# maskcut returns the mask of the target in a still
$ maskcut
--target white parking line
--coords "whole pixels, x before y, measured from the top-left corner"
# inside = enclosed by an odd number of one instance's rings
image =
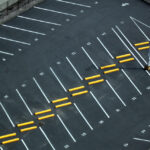
[[[91,96],[93,97],[96,102],[102,110],[106,116],[107,118],[111,118],[110,117],[106,111],[100,103],[93,93],[90,91]]]
[[[29,150],[28,146],[26,144],[22,138],[21,140],[26,149],[27,150]]]
[[[74,103],[74,105],[84,120],[87,124],[92,131],[93,129],[93,128],[85,117],[77,105]]]
[[[22,42],[24,41],[19,41],[7,38],[3,37],[0,37],[0,39],[12,42],[21,44],[30,46],[31,44],[32,43]]]
[[[123,33],[117,25],[116,27],[121,34],[126,40],[133,49],[145,63],[146,65],[147,63],[146,61],[135,48],[128,39]],[[125,46],[135,58],[141,66],[143,69],[144,67],[142,63],[141,65],[141,63],[138,59],[134,54],[124,42],[118,34],[116,33],[116,34],[118,37],[122,42]],[[147,71],[146,71],[149,76],[150,76],[150,73]],[[115,30],[113,31],[116,32]]]
[[[122,104],[126,107],[126,104],[125,103],[118,94],[109,82],[110,81],[106,80],[107,83],[112,90],[118,98]]]
[[[78,77],[82,80],[83,80],[83,79],[75,67],[69,59],[70,58],[66,57],[67,60],[73,69],[76,73]]]
[[[139,89],[133,82],[127,74],[122,68],[121,70],[128,79],[138,92],[141,96],[142,94],[142,93]]]
[[[66,93],[67,91],[67,90],[58,77],[52,68],[50,66],[50,69],[52,73],[55,77],[61,86],[64,90]]]
[[[0,146],[0,150],[3,150],[2,146],[1,148]]]
[[[14,56],[14,54],[12,53],[1,51],[0,52],[1,54],[10,55],[10,56]]]
[[[139,138],[133,138],[134,140],[146,142],[150,143],[150,140],[143,139]]]
[[[90,60],[92,63],[96,68],[97,69],[99,69],[95,62],[93,60],[90,56],[86,51],[84,47],[81,47],[83,51]]]
[[[66,126],[58,114],[57,116],[58,118],[67,132],[70,136],[73,141],[76,142],[76,140],[69,130]]]
[[[60,14],[69,16],[76,17],[77,15],[64,12],[62,12],[50,9],[43,8],[35,6],[33,7],[36,9],[37,9],[51,12]]]
[[[56,1],[65,3],[74,5],[88,8],[91,8],[91,6],[77,3],[72,2],[63,0],[56,0]]]
[[[5,27],[13,29],[22,31],[31,33],[40,35],[44,35],[43,36],[47,34],[43,33],[42,33],[34,31],[21,28],[20,28],[13,26],[2,24],[3,27]]]
[[[48,103],[50,103],[50,102],[43,90],[35,78],[34,76],[33,79],[33,80],[40,91]]]
[[[10,122],[13,127],[15,127],[15,124],[14,124],[6,110],[2,104],[1,102],[0,104],[1,106],[6,115]]]
[[[42,23],[49,24],[57,26],[61,26],[62,25],[57,23],[45,21],[36,19],[23,16],[17,16],[20,18],[28,20]]]
[[[147,64],[146,60],[145,60],[135,48],[127,38],[123,33],[117,25],[116,27],[118,30],[126,40],[133,49],[139,56],[143,61]]]
[[[27,109],[31,115],[33,115],[32,111],[30,109],[22,96],[18,89],[16,89],[16,91],[18,95],[24,104]]]
[[[40,130],[48,142],[52,148],[54,150],[55,150],[55,148],[49,139],[44,131],[40,126],[39,128]]]
[[[150,26],[149,26],[138,20],[130,16],[130,18],[136,26],[145,37],[149,42],[150,40],[150,39],[145,33],[139,26],[135,21],[135,20],[141,24],[149,28],[150,28]]]
[[[112,59],[114,59],[113,55],[112,55],[104,44],[100,39],[98,36],[97,39],[106,51]]]

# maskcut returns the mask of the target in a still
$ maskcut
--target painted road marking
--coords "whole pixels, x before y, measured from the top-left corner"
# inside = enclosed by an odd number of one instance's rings
[[[138,92],[141,96],[142,94],[142,93],[139,89],[138,87],[137,89],[137,87],[130,78],[127,74],[122,68],[121,70],[128,79]]]
[[[25,147],[27,149],[25,150],[29,150],[28,146],[26,144],[22,138],[21,141]]]
[[[139,51],[144,50],[150,49],[150,46],[144,46],[146,47],[142,47],[138,48]]]
[[[132,138],[135,140],[139,141],[146,142],[150,143],[150,140],[143,139],[139,138]]]
[[[36,19],[23,16],[17,16],[20,18],[32,21],[43,23],[53,25],[60,26],[62,25],[57,23],[45,21]]]
[[[102,110],[106,116],[107,118],[111,118],[110,117],[106,111],[100,103],[93,93],[90,91],[91,96],[93,97],[96,102]]]
[[[39,32],[34,31],[21,28],[17,27],[4,24],[1,25],[4,27],[8,27],[9,28],[18,30],[31,33],[40,35],[44,35],[43,36],[47,34]]]
[[[21,44],[30,46],[31,44],[32,43],[28,43],[21,41],[19,41],[7,38],[3,37],[0,37],[0,39],[12,42]]]
[[[112,65],[108,65],[100,67],[102,70],[104,69],[113,68],[111,67],[116,67],[116,64],[110,64]]]
[[[44,131],[40,126],[39,128],[40,130],[48,142],[52,148],[53,150],[57,150],[55,148],[49,139]]]
[[[32,111],[30,109],[22,96],[18,89],[16,89],[16,91],[18,95],[24,104],[27,109],[31,115],[33,115]]]
[[[85,77],[86,82],[88,80],[97,79],[95,78],[100,78],[102,76],[99,74],[97,75],[92,76],[88,77]]]
[[[50,66],[50,69],[52,73],[55,77],[61,86],[64,90],[66,93],[67,91],[67,90],[58,77],[52,68]]]
[[[117,25],[116,27],[118,30],[126,40],[133,49],[145,63],[146,65],[147,63],[146,61],[135,48],[127,38],[123,33]],[[143,64],[141,64],[141,63],[133,53],[129,48],[124,42],[121,38],[119,38],[124,44],[130,52],[131,54],[132,52],[132,54],[137,61],[138,61],[142,68],[144,68]],[[146,69],[146,73],[150,76],[149,70],[148,72]],[[120,37],[119,34],[118,36]]]
[[[73,69],[76,73],[78,77],[82,80],[83,80],[83,79],[77,70],[68,57],[66,57],[67,60]]]
[[[31,126],[33,127],[23,128],[25,129],[20,129],[20,132],[24,132],[34,130],[38,128],[37,126]]]
[[[57,116],[59,120],[62,124],[65,129],[73,141],[74,142],[76,142],[76,140],[69,130],[66,126],[58,114]]]
[[[140,54],[134,47],[124,34],[117,25],[116,27],[117,29],[120,33],[126,40],[133,49],[146,64],[148,63],[146,61]],[[124,45],[130,52],[139,63],[140,64],[143,69],[144,67],[134,54],[129,48],[118,34],[114,29],[112,29],[114,32],[118,37]]]
[[[38,88],[41,92],[44,97],[49,104],[50,102],[43,90],[35,78],[34,76],[33,79],[33,80]]]
[[[83,51],[92,63],[96,68],[96,69],[100,69],[98,67],[91,57],[87,52],[84,47],[81,47]]]
[[[136,60],[134,58],[130,58],[128,59],[120,60],[119,63],[124,63]]]
[[[112,54],[111,54],[107,48],[100,39],[98,36],[97,39],[106,51],[113,60],[114,58]]]
[[[69,98],[67,97],[59,99],[57,99],[52,101],[53,104],[65,101],[69,100]]]
[[[55,114],[49,114],[51,115],[47,115],[40,117],[38,117],[38,120],[42,120],[50,118],[55,117]]]
[[[82,95],[88,93],[88,90],[84,90],[86,91],[83,91],[75,93],[72,94],[73,97],[76,96]]]
[[[85,86],[80,86],[78,87],[72,88],[67,91],[71,92],[85,88]]]
[[[21,127],[33,124],[36,122],[32,121],[28,121],[30,122],[26,122],[18,124],[17,123],[17,127]]]
[[[50,9],[43,8],[35,6],[33,7],[36,9],[37,9],[51,12],[65,15],[69,16],[76,17],[77,15],[64,12],[62,12]]]
[[[133,45],[135,46],[141,46],[145,45],[150,44],[150,42],[140,42],[142,43],[137,43]]]
[[[93,129],[93,128],[86,118],[85,117],[77,105],[77,104],[74,103],[74,105],[84,120],[87,124],[92,131]]]
[[[14,124],[6,110],[2,104],[1,102],[0,104],[1,106],[6,115],[10,122],[13,127],[15,127],[15,124]]]
[[[116,56],[116,59],[119,59],[129,57],[131,56],[130,52],[129,54],[125,54],[118,56]]]
[[[14,138],[16,139],[6,140],[8,141],[3,141],[2,144],[7,144],[16,142],[20,140],[19,138]]]
[[[140,65],[143,69],[144,67],[143,63],[142,65],[141,62],[139,60],[129,48],[119,35],[116,31],[112,28],[113,31],[123,44],[129,51],[134,57]],[[118,30],[126,40],[135,51],[141,58],[146,64],[147,64],[147,63],[144,58],[140,55],[134,47],[129,41],[127,38],[122,32],[117,25],[116,27]],[[149,76],[150,76],[150,73],[147,71],[146,71]]]
[[[56,105],[55,108],[59,108],[67,106],[72,105],[72,102],[67,102],[69,103],[65,103],[58,105]]]
[[[45,110],[33,113],[36,115],[38,115],[50,112],[53,110],[50,109],[46,109],[48,110]]]
[[[88,8],[91,8],[91,6],[78,3],[70,2],[71,1],[60,0],[56,0],[56,1],[65,3],[74,5]]]
[[[112,90],[118,98],[122,104],[126,107],[126,104],[125,103],[118,94],[109,82],[107,79],[106,81],[108,85]]]
[[[10,133],[12,134],[8,134],[6,135],[0,136],[0,139],[3,139],[15,136],[18,134],[14,133]]]
[[[107,71],[104,71],[104,74],[110,74],[111,73],[120,71],[120,69],[118,68],[110,70]]]
[[[97,80],[89,82],[88,81],[88,85],[92,85],[104,82],[104,79],[99,79],[101,80]]]
[[[146,38],[149,42],[150,40],[150,39],[144,32],[138,25],[135,21],[135,20],[145,26],[149,28],[150,28],[149,26],[138,20],[130,16],[130,18],[133,22],[135,25]]]
[[[10,55],[10,56],[14,56],[14,54],[13,53],[3,52],[5,51],[0,51],[1,54]]]

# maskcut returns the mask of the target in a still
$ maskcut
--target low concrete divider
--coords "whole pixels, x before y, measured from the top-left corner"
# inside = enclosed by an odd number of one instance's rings
[[[21,13],[31,8],[38,3],[45,1],[43,0],[0,0],[0,24],[1,24],[15,17]]]

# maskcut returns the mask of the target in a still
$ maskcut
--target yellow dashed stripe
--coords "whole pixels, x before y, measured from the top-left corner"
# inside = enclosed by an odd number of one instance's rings
[[[0,136],[0,139],[8,138],[9,137],[16,136],[18,134],[14,133],[10,133],[12,134],[8,134],[6,135]]]
[[[20,132],[24,132],[32,130],[37,129],[37,126],[35,126],[31,127],[22,129],[20,129]]]
[[[41,112],[36,112],[35,115],[38,115],[50,112],[53,110],[49,109],[46,109],[48,110],[39,111]]]
[[[129,54],[119,55],[121,56],[116,56],[116,59],[125,58],[126,57],[130,57],[131,56],[130,52]]]
[[[57,103],[68,100],[70,98],[66,97],[65,98],[57,99],[58,100],[53,100],[52,103]]]
[[[6,140],[8,141],[3,141],[2,144],[6,144],[16,142],[20,140],[19,138],[14,138],[16,139]]]
[[[101,69],[105,69],[109,68],[116,67],[116,64],[113,64],[109,65],[100,67]]]
[[[68,90],[70,92],[71,92],[85,88],[85,86],[78,86],[80,87],[76,87]]]
[[[17,127],[20,127],[28,125],[34,124],[34,121],[30,121],[28,122],[17,124]]]
[[[85,91],[77,92],[78,93],[73,93],[72,96],[77,96],[88,93],[88,91],[86,89]]]
[[[150,43],[150,42],[144,42],[140,43],[134,44],[134,46],[140,46],[145,45]]]
[[[123,63],[128,62],[135,60],[134,58],[131,58],[127,59],[119,61],[119,63]]]
[[[97,75],[92,76],[88,77],[85,77],[85,80],[89,80],[94,79],[101,77],[101,75],[99,74]]]
[[[104,79],[100,79],[102,80],[91,81],[93,82],[88,82],[88,85],[91,85],[99,83],[104,82]]]
[[[109,70],[108,71],[104,71],[104,74],[107,74],[119,71],[119,68],[115,69]]]
[[[62,104],[59,105],[56,105],[55,108],[58,108],[67,106],[73,104],[70,102]]]
[[[42,120],[50,118],[55,116],[55,114],[50,114],[52,115],[48,115],[41,117],[39,117],[38,120]]]

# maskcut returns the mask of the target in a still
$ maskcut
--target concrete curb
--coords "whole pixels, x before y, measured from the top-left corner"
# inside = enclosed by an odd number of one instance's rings
[[[22,7],[17,10],[16,10],[5,16],[0,18],[0,24],[6,23],[5,22],[10,20],[20,14],[26,11],[31,8],[35,5],[44,1],[45,0],[35,0],[31,2],[30,3],[25,5],[25,6]]]

